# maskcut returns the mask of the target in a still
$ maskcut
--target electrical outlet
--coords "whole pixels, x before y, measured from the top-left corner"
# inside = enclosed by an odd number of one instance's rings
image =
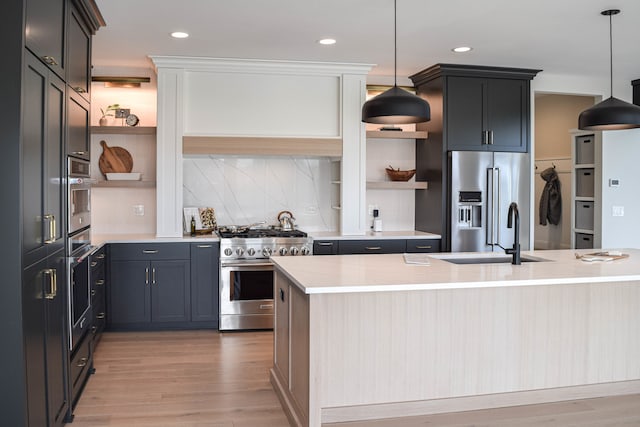
[[[617,217],[623,217],[624,215],[624,206],[613,206],[612,209],[612,216]]]
[[[145,212],[144,211],[144,205],[133,205],[133,209],[134,215],[139,216],[144,216]]]

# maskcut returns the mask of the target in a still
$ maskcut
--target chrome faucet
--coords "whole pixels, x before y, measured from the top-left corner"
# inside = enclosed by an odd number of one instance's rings
[[[507,228],[514,228],[514,243],[512,248],[505,249],[505,254],[512,254],[512,265],[520,265],[521,263],[520,251],[519,236],[519,230],[520,222],[518,208],[517,203],[513,202],[509,205],[508,216]],[[513,216],[515,219],[515,227],[512,220]]]

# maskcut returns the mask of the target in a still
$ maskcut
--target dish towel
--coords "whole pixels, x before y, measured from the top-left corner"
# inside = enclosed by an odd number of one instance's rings
[[[541,177],[546,183],[541,196],[539,209],[540,223],[542,225],[547,225],[547,221],[553,225],[558,225],[560,221],[562,212],[562,208],[560,186],[560,182],[555,168],[546,168],[540,175]]]

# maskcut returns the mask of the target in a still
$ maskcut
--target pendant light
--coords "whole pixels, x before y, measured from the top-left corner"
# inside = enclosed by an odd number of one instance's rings
[[[637,128],[640,127],[640,107],[613,97],[613,68],[612,39],[612,16],[621,12],[617,9],[611,9],[600,12],[603,16],[609,16],[610,37],[610,90],[611,96],[607,99],[582,112],[579,116],[579,129],[586,130],[617,130]]]
[[[381,124],[405,124],[426,122],[430,120],[430,107],[427,101],[397,86],[397,35],[396,0],[394,0],[394,86],[386,91],[376,96],[365,103],[362,108],[362,122]]]

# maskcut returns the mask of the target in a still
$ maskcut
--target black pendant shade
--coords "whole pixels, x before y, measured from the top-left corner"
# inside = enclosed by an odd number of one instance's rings
[[[427,101],[400,88],[394,85],[393,87],[369,100],[363,105],[362,112],[362,122],[381,124],[405,124],[426,122],[430,120],[430,107]]]
[[[610,37],[610,82],[611,96],[607,99],[582,112],[579,116],[579,122],[578,127],[582,130],[617,130],[637,128],[640,127],[640,107],[613,97],[613,60],[612,37],[612,16],[617,15],[621,11],[617,9],[610,9],[601,12],[602,15],[609,17]]]
[[[613,97],[609,98],[582,112],[579,116],[579,129],[586,130],[619,130],[636,128],[640,127],[640,106],[634,105]]]
[[[396,0],[394,0],[394,86],[386,91],[365,102],[362,108],[362,121],[367,123],[382,124],[404,124],[419,123],[429,121],[431,117],[430,111],[430,107],[427,101],[398,87],[397,82],[397,13]]]

